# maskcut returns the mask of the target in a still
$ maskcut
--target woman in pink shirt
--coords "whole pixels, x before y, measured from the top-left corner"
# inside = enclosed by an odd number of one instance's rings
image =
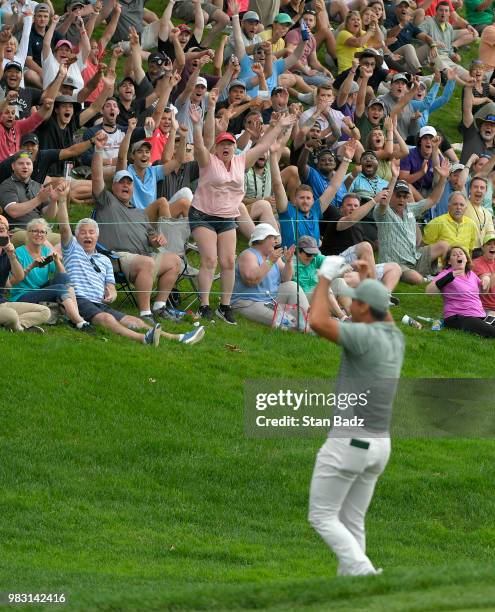
[[[295,121],[295,115],[283,116],[277,123],[273,123],[256,145],[242,155],[236,155],[236,138],[228,132],[222,132],[216,136],[211,154],[203,140],[201,115],[195,106],[191,106],[190,117],[193,125],[194,147],[194,156],[199,165],[199,181],[189,212],[189,224],[199,250],[201,260],[198,280],[201,304],[199,311],[200,316],[208,320],[213,320],[213,313],[209,305],[209,295],[218,258],[221,274],[222,293],[220,303],[215,314],[227,323],[236,324],[231,309],[230,303],[234,282],[234,264],[236,248],[236,219],[239,215],[239,208],[244,197],[244,174],[269,148],[286,128],[290,128]],[[209,110],[213,109],[209,116],[214,119],[214,105],[217,94],[214,89],[209,96]],[[205,138],[210,141],[212,129],[207,117],[205,124]]]
[[[452,329],[458,329],[489,338],[495,338],[495,327],[483,321],[486,315],[480,299],[480,290],[482,290],[482,283],[478,276],[471,270],[471,260],[462,247],[454,246],[447,253],[444,264],[444,269],[426,288],[426,294],[442,294],[444,305],[444,314],[445,326]]]

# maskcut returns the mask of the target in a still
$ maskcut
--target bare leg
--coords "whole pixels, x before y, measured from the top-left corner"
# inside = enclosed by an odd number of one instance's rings
[[[239,231],[248,241],[253,231],[254,231],[255,225],[247,209],[246,205],[243,202],[239,207],[240,215],[235,219],[239,226]]]
[[[73,287],[69,287],[68,292],[71,297],[62,301],[66,314],[72,323],[76,324],[82,323],[84,320],[80,314],[78,309],[77,302]]]
[[[202,41],[202,46],[206,48],[210,48],[211,44],[216,38],[218,33],[226,26],[230,24],[230,17],[220,9],[213,13],[211,20],[213,22],[213,26],[209,33]],[[207,13],[203,11],[205,18],[204,24],[207,24],[209,19]]]
[[[196,241],[200,255],[200,267],[198,277],[198,286],[201,305],[209,305],[209,296],[217,262],[217,235],[214,231],[204,227],[195,227],[192,232],[193,236]]]
[[[137,342],[143,343],[144,339],[144,335],[127,328],[125,325],[125,320],[127,317],[122,318],[122,323],[118,321],[109,313],[99,313],[93,317],[91,322],[95,324],[100,325],[112,331],[117,334]]]
[[[395,263],[386,263],[384,269],[384,273],[381,280],[382,284],[391,292],[392,292],[399,282],[402,274],[399,265]]]
[[[221,271],[221,280],[222,288],[221,305],[229,305],[231,298],[234,285],[235,275],[234,269],[236,242],[237,238],[235,230],[228,230],[218,235],[218,244],[217,242],[219,264]]]
[[[158,221],[161,217],[166,218],[171,218],[170,208],[167,199],[162,197],[154,201],[145,208],[145,213],[149,220],[154,223]]]
[[[158,292],[156,297],[156,301],[164,302],[168,299],[170,292],[174,286],[180,273],[181,267],[181,261],[179,257],[172,253],[162,253],[160,257],[160,267],[158,271]]]
[[[188,198],[181,198],[173,202],[169,202],[170,217],[177,218],[181,217],[187,218],[191,202]]]
[[[70,200],[73,202],[87,204],[93,204],[92,195],[92,185],[91,180],[71,180],[70,187]]]
[[[131,329],[151,329],[151,326],[147,324],[139,318],[129,315],[124,316],[120,322],[127,327]],[[177,334],[172,334],[161,330],[161,336],[171,340],[180,340],[180,336]]]
[[[271,225],[279,232],[279,228],[274,216],[272,207],[270,203],[266,200],[258,200],[252,204],[251,208],[249,212],[251,219],[258,222],[263,223],[267,223]]]

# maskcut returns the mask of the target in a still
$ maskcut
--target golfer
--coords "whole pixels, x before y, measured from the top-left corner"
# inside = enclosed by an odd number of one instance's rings
[[[346,288],[344,294],[352,298],[351,310],[352,322],[341,322],[330,317],[329,292],[331,282],[342,275],[346,261],[341,257],[331,256],[326,258],[319,270],[319,283],[314,292],[310,313],[310,326],[319,335],[344,347],[335,393],[366,393],[365,402],[349,402],[347,409],[333,416],[333,425],[327,440],[318,453],[311,484],[309,506],[309,521],[339,559],[337,575],[372,575],[381,573],[382,569],[376,569],[366,554],[364,520],[377,480],[386,467],[390,453],[390,439],[389,428],[393,403],[404,357],[404,339],[388,311],[390,295],[381,282],[370,279],[363,280],[355,289]],[[368,266],[367,262],[356,262],[360,272]],[[338,420],[349,419],[348,425],[336,426]]]

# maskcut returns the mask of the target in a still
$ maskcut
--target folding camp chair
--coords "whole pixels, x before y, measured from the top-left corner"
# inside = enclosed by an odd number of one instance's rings
[[[116,290],[124,293],[125,297],[122,301],[122,305],[128,301],[130,301],[137,309],[138,305],[133,290],[122,269],[120,257],[118,254],[111,250],[107,249],[104,245],[97,241],[96,248],[97,252],[106,256],[110,259],[113,265],[115,281],[116,281]]]

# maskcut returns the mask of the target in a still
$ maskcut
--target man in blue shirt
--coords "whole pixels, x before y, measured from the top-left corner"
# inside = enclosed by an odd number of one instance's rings
[[[305,144],[299,157],[297,166],[301,182],[310,186],[313,191],[314,197],[318,199],[329,185],[335,173],[337,163],[334,152],[330,149],[324,148],[315,151],[310,139]],[[342,183],[339,188],[332,203],[335,206],[340,207],[343,197],[347,191],[344,183]],[[309,151],[313,151],[315,158],[315,167],[308,165]]]
[[[328,186],[319,198],[315,199],[312,188],[308,185],[301,185],[296,189],[294,203],[289,202],[280,176],[279,159],[277,155],[270,155],[272,183],[279,218],[283,247],[289,247],[296,244],[298,236],[307,235],[311,236],[320,244],[320,238],[319,223],[323,214],[333,199],[338,188],[341,184],[354,155],[357,142],[353,138],[344,144],[344,157]]]
[[[170,203],[163,197],[158,198],[157,183],[173,172],[179,169],[185,158],[185,146],[188,132],[186,128],[179,130],[180,141],[175,153],[175,158],[160,165],[151,165],[150,161],[152,145],[148,140],[139,140],[133,144],[131,150],[134,163],[128,165],[127,161],[129,147],[137,122],[136,118],[130,118],[127,131],[120,145],[117,159],[116,172],[126,170],[131,174],[133,181],[133,191],[131,199],[132,206],[146,211],[146,216],[152,221],[157,221],[162,217],[166,218],[183,216],[187,217],[190,204],[189,198],[182,198]]]

